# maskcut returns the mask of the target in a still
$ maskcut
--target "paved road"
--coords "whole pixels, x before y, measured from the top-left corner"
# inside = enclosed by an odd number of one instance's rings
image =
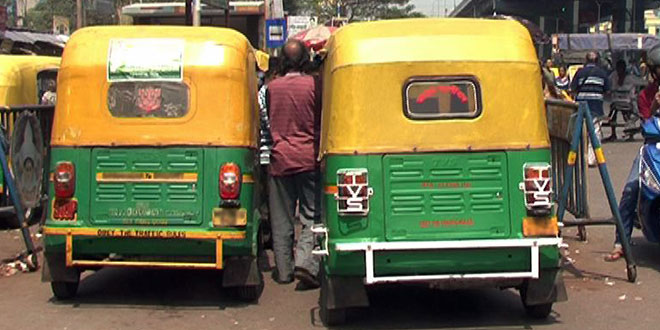
[[[41,283],[39,274],[20,274],[0,279],[0,329],[87,329],[303,329],[322,328],[316,306],[318,291],[294,292],[294,285],[276,285],[267,277],[266,288],[259,305],[236,304],[219,287],[217,273],[201,271],[163,271],[107,269],[87,275],[81,284],[79,298],[69,304],[52,300],[49,285]],[[549,321],[539,322],[526,318],[517,293],[513,291],[479,290],[445,292],[409,286],[379,288],[370,293],[372,308],[351,313],[351,328],[399,329],[456,328],[540,329],[657,329],[660,322],[660,294],[660,247],[646,242],[635,232],[634,251],[638,259],[639,283],[632,284],[625,281],[625,268],[623,262],[605,263],[601,258],[611,247],[614,232],[613,227],[590,227],[588,242],[577,242],[574,229],[565,230],[565,240],[570,244],[569,257],[575,260],[574,268],[564,274],[569,296],[569,302],[556,305]],[[606,144],[605,149],[616,191],[618,195],[640,142]],[[590,203],[593,215],[607,217],[608,208],[595,170],[590,170]],[[20,248],[17,232],[0,233],[0,258],[9,256]]]

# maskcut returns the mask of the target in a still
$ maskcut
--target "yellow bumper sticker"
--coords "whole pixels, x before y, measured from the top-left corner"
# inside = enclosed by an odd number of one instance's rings
[[[178,172],[174,173],[138,172],[108,172],[106,173],[97,173],[96,178],[97,182],[101,183],[116,182],[162,182],[185,183],[195,183],[198,179],[198,173],[186,173]]]

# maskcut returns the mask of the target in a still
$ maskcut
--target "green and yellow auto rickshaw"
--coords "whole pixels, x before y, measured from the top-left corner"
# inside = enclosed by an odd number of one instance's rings
[[[476,19],[408,19],[351,24],[342,28],[329,40],[324,65],[324,90],[320,157],[324,174],[325,209],[323,224],[314,227],[322,246],[316,253],[323,256],[320,301],[321,318],[327,325],[344,322],[347,308],[369,305],[365,286],[387,283],[431,283],[435,287],[451,289],[479,286],[519,289],[526,312],[535,317],[547,317],[554,302],[564,298],[564,289],[559,267],[561,239],[553,209],[550,144],[544,108],[540,68],[529,32],[516,21]]]
[[[58,80],[59,93],[55,114],[51,143],[50,210],[44,229],[46,266],[42,278],[50,282],[55,298],[71,298],[76,293],[81,271],[106,267],[172,268],[224,270],[223,286],[233,288],[240,299],[257,301],[263,289],[263,278],[256,265],[259,220],[253,213],[255,190],[255,157],[257,138],[255,51],[243,35],[231,29],[200,27],[129,26],[85,28],[73,34],[66,47]]]
[[[44,106],[44,94],[55,95],[54,91],[57,72],[60,62],[60,57],[15,55],[0,55],[0,124],[3,129],[4,139],[11,140],[19,117],[24,117],[18,124],[20,132],[15,134],[22,134],[27,117],[32,117],[37,124],[40,132],[49,131],[52,120],[52,104]],[[30,199],[24,194],[18,193],[26,208],[33,208],[31,220],[38,221],[41,217],[43,208],[41,204],[41,175],[25,178],[22,166],[14,166],[13,171],[20,187],[19,192],[26,192],[25,179],[29,183],[31,190]],[[0,228],[19,228],[21,224],[17,217],[9,194],[5,186],[6,173],[0,170]],[[42,151],[47,144],[43,139],[36,138],[35,144],[39,144],[38,150]],[[22,152],[19,157],[13,157],[13,162],[24,160]],[[29,155],[32,160],[40,153],[35,149],[31,150],[36,152]],[[22,135],[20,141],[13,141],[18,143],[22,142]]]

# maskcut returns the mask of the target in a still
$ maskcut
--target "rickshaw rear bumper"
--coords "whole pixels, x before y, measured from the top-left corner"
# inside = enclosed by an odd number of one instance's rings
[[[244,230],[200,231],[187,231],[183,230],[173,231],[162,231],[154,230],[142,232],[130,229],[80,228],[50,227],[44,227],[45,241],[45,255],[51,259],[57,260],[57,264],[69,268],[93,269],[103,267],[144,268],[189,269],[224,269],[223,260],[230,256],[239,256],[252,257],[249,247],[238,249],[232,249],[232,254],[224,250],[226,243],[244,241],[249,238]],[[87,257],[92,254],[103,255],[97,251],[91,254],[85,251],[84,240],[93,241],[99,241],[97,249],[104,250],[103,245],[110,246],[115,246],[124,241],[124,251],[117,251],[108,246],[107,254],[116,253],[132,255],[131,250],[142,250],[141,244],[149,244],[160,247],[155,250],[163,250],[157,255],[166,256],[173,251],[168,251],[167,247],[174,247],[167,242],[178,241],[186,241],[213,258],[205,258],[199,253],[197,260],[188,256],[181,257],[180,254],[173,254],[165,260],[161,261],[150,259],[149,254],[141,253],[135,253],[136,258],[106,258],[100,259]],[[135,243],[129,245],[130,240]]]
[[[315,254],[328,256],[332,253],[337,254],[348,252],[364,252],[364,284],[370,284],[400,282],[437,282],[496,283],[518,283],[522,280],[531,279],[540,279],[542,272],[540,257],[540,248],[553,248],[558,249],[562,242],[560,237],[544,238],[494,239],[439,241],[411,241],[389,242],[338,242],[330,245],[327,236],[327,232],[324,227],[316,227],[314,230],[316,234],[321,236],[322,245],[321,249],[314,252]],[[441,251],[452,251],[471,250],[477,252],[481,250],[505,250],[514,248],[519,249],[529,249],[529,269],[513,271],[477,272],[473,273],[469,272],[430,274],[413,274],[377,275],[375,253],[400,252]],[[558,269],[557,263],[551,268],[545,267],[542,269]],[[414,272],[413,267],[410,272]]]

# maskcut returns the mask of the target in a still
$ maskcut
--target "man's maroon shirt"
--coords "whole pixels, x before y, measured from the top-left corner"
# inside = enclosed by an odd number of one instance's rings
[[[274,176],[285,176],[315,170],[317,164],[316,159],[320,133],[321,95],[321,88],[317,77],[298,73],[289,73],[284,76],[276,79],[268,84],[268,109],[270,121],[270,127],[273,143],[270,166],[270,174]]]

